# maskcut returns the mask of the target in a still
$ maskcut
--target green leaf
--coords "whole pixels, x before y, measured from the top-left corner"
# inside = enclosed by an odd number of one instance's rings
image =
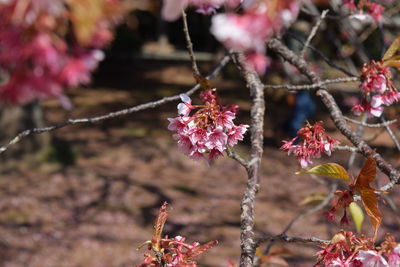
[[[347,181],[351,178],[350,177],[348,173],[343,167],[338,164],[334,163],[326,163],[328,164],[324,164],[316,166],[306,171],[295,172],[297,173],[295,174],[311,174],[322,175],[334,178],[343,179],[341,180]]]
[[[382,59],[384,61],[388,60],[389,59],[394,55],[395,55],[398,50],[399,50],[400,46],[400,37],[396,38],[388,49],[385,53]]]
[[[352,219],[354,222],[357,232],[360,233],[364,219],[364,215],[362,210],[358,204],[354,202],[351,202],[349,206],[349,211],[352,217]]]
[[[324,193],[312,193],[303,199],[303,200],[298,204],[302,206],[305,205],[317,205],[326,199],[327,195]]]

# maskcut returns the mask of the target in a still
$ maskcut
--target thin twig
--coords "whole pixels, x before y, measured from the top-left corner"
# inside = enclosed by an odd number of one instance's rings
[[[394,213],[398,216],[400,216],[400,212],[398,208],[392,199],[386,194],[381,194],[381,196],[389,207],[391,208]]]
[[[364,126],[362,124],[366,123],[368,116],[368,114],[364,113],[361,120],[361,124],[358,125],[356,130],[355,133],[361,139],[363,139],[364,130]],[[354,163],[356,155],[356,151],[352,151],[350,155],[348,161],[347,168],[349,171],[352,167]]]
[[[301,52],[300,57],[304,58],[304,56],[308,47],[309,47],[311,41],[317,32],[320,25],[326,16],[329,11],[330,10],[324,10],[321,15],[318,19],[316,23],[313,27],[305,43]]]
[[[259,189],[259,185],[261,166],[261,162],[263,151],[263,135],[264,121],[265,105],[263,85],[259,77],[255,71],[250,69],[245,66],[243,54],[235,53],[234,56],[234,61],[244,78],[249,89],[252,100],[251,114],[251,123],[250,127],[251,137],[251,144],[250,161],[247,169],[248,177],[247,186],[241,201],[241,250],[240,267],[252,267],[255,254],[255,238],[254,227],[255,223],[254,218],[254,213],[255,197]]]
[[[399,141],[397,137],[390,127],[388,123],[388,121],[387,121],[382,117],[381,116],[382,125],[383,123],[386,130],[390,136],[392,140],[396,146],[397,150],[400,151],[400,145]],[[397,121],[396,119],[395,121]]]
[[[331,185],[331,189],[329,193],[323,201],[319,204],[314,207],[299,214],[294,218],[290,221],[290,222],[285,228],[282,233],[282,234],[286,234],[297,221],[316,212],[321,210],[325,208],[330,202],[330,201],[334,196],[335,191],[336,191],[338,186],[337,183],[332,183]]]
[[[227,155],[238,162],[241,165],[247,170],[249,166],[249,162],[244,159],[234,151],[230,148],[227,148]]]
[[[52,131],[58,129],[71,125],[82,123],[93,123],[117,117],[148,109],[154,108],[166,103],[181,99],[179,95],[173,95],[175,96],[165,97],[161,99],[120,110],[94,117],[88,118],[69,119],[66,121],[54,125],[41,128],[34,128],[26,130],[21,132],[13,138],[6,144],[0,147],[0,154],[7,150],[11,146],[17,143],[22,139],[33,134],[40,134],[46,132]],[[210,75],[205,78],[210,79],[215,77],[230,60],[230,55],[225,55],[227,56],[223,57],[217,66]],[[188,95],[190,95],[194,93],[200,89],[200,85],[197,84],[185,93]]]
[[[286,235],[282,234],[281,235],[271,236],[261,238],[257,241],[256,246],[257,247],[261,245],[263,243],[269,241],[281,241],[289,243],[302,243],[307,244],[305,243],[322,244],[328,244],[331,242],[328,240],[324,240],[314,237],[307,238],[295,237],[290,237]]]
[[[195,74],[199,76],[201,76],[201,74],[199,70],[196,62],[196,58],[193,49],[193,45],[191,41],[191,40],[188,26],[186,13],[183,8],[182,10],[183,30],[186,42],[187,48],[190,58],[192,64],[192,68]]]
[[[311,45],[309,45],[309,49],[310,49],[316,53],[330,66],[338,70],[351,77],[356,77],[359,75],[354,74],[348,70],[338,65],[331,60],[322,52],[318,49]],[[295,40],[304,45],[304,43],[297,35],[290,32],[285,33],[290,36]]]
[[[360,152],[360,151],[357,147],[351,146],[340,146],[338,145],[333,148],[336,150],[341,151],[356,152]]]
[[[297,221],[303,218],[323,209],[330,203],[330,201],[334,196],[335,191],[337,190],[338,184],[336,183],[332,183],[331,185],[331,189],[329,193],[321,203],[313,207],[312,208],[300,213],[293,218],[287,225],[280,235],[278,236],[286,236],[287,233]],[[263,254],[265,255],[268,254],[275,240],[271,240],[271,241],[268,245]]]
[[[284,89],[292,91],[303,90],[307,90],[318,89],[322,87],[330,84],[341,83],[354,82],[359,81],[359,77],[340,77],[340,78],[324,80],[318,83],[301,85],[264,85],[264,88],[279,89]]]
[[[352,119],[346,116],[344,116],[344,119],[352,123],[364,126],[364,127],[375,128],[383,128],[389,125],[397,122],[397,119],[392,120],[383,122],[381,123],[372,124]]]

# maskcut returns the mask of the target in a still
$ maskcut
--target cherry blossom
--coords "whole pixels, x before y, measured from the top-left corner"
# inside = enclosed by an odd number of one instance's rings
[[[275,33],[281,32],[283,28],[289,25],[294,21],[298,14],[300,5],[298,0],[288,0],[284,1],[274,0],[266,0],[260,1],[246,0],[165,0],[164,2],[162,13],[163,18],[170,21],[175,20],[180,17],[181,10],[190,5],[196,6],[198,12],[206,14],[212,14],[217,9],[223,5],[227,6],[227,13],[217,14],[213,16],[212,21],[211,31],[215,38],[225,45],[229,49],[244,53],[247,67],[263,74],[270,63],[265,54],[266,50],[266,46],[265,42]],[[239,13],[234,13],[234,8],[240,4],[245,12]]]
[[[227,147],[236,145],[238,141],[243,140],[245,132],[249,126],[243,124],[235,125],[233,121],[239,108],[234,105],[221,105],[217,97],[215,89],[203,91],[200,96],[204,105],[193,105],[190,97],[184,94],[180,95],[182,102],[178,104],[178,117],[168,119],[169,121],[168,129],[177,132],[173,136],[177,143],[180,150],[194,160],[205,160],[210,161],[222,155]],[[190,115],[195,110],[194,114]]]
[[[245,1],[243,4],[245,12],[241,14],[228,13],[215,15],[212,20],[212,24],[211,31],[218,41],[223,43],[227,48],[244,53],[248,67],[260,73],[264,73],[270,62],[265,55],[265,43],[275,32],[279,32],[284,26],[288,25],[297,17],[299,6],[298,1],[282,1],[274,5],[273,1]]]
[[[362,100],[353,106],[352,110],[355,115],[359,115],[363,113],[366,113],[370,116],[380,117],[383,111],[383,105],[388,106],[392,105],[400,100],[400,94],[395,87],[391,79],[392,78],[389,67],[385,66],[380,62],[371,61],[369,64],[364,64],[363,69],[362,67],[361,82],[359,88],[362,94]]]
[[[354,0],[344,0],[344,5],[348,7],[351,12],[353,12],[357,10],[358,9],[360,13],[359,15],[364,15],[364,11],[366,11],[368,15],[370,15],[374,20],[378,22],[381,20],[383,12],[384,12],[384,8],[379,2],[383,2],[381,0],[377,3],[369,0],[358,1],[358,4],[356,5]]]
[[[298,136],[294,138],[289,141],[282,141],[285,143],[281,146],[281,150],[288,151],[288,155],[294,154],[300,164],[302,168],[306,168],[312,162],[311,158],[319,158],[323,152],[324,153],[329,156],[334,149],[334,146],[338,144],[338,141],[326,134],[325,130],[322,125],[322,122],[318,122],[312,125],[307,122],[306,127],[302,128],[297,132]],[[300,138],[303,143],[299,144],[299,138]]]
[[[112,34],[110,30],[116,22],[117,14],[109,11],[93,21],[88,21],[92,26],[91,30],[80,31],[82,27],[86,27],[75,12],[71,5],[79,6],[81,2],[60,0],[11,0],[0,4],[0,59],[0,67],[9,79],[0,85],[0,101],[12,104],[24,104],[36,99],[55,97],[61,98],[65,89],[88,83],[90,79],[90,73],[95,70],[99,62],[105,57],[101,49],[111,40]],[[102,0],[97,4],[107,9],[119,4],[113,0]],[[83,31],[88,42],[83,42],[82,35]]]
[[[386,233],[385,241],[379,246],[375,246],[374,242],[371,239],[364,236],[358,237],[351,232],[341,231],[333,237],[329,244],[322,246],[322,250],[317,253],[318,257],[318,263],[314,266],[347,267],[395,267],[400,266],[400,246],[394,239],[392,235]]]
[[[387,254],[388,262],[389,266],[400,266],[400,245],[398,245],[394,248],[393,248],[391,252]]]
[[[360,266],[383,267],[390,267],[385,259],[385,258],[376,251],[372,250],[367,250],[365,251],[360,251],[355,259],[356,260],[358,260],[362,265]]]
[[[145,253],[143,262],[139,265],[135,265],[135,267],[196,267],[197,263],[194,259],[215,245],[217,241],[211,241],[202,245],[198,242],[194,242],[190,244],[186,243],[185,244],[186,238],[178,235],[173,238],[169,238],[166,234],[163,239],[162,236],[163,228],[168,216],[167,207],[166,201],[161,207],[157,218],[155,222],[153,235],[151,239],[143,243],[139,248],[147,244],[148,250],[152,251],[155,255],[149,253]]]
[[[224,5],[225,5],[229,8],[234,8],[238,6],[243,0],[163,0],[162,17],[168,21],[173,21],[177,19],[181,16],[181,11],[190,5],[195,6],[198,13],[209,15],[215,13],[217,9]]]

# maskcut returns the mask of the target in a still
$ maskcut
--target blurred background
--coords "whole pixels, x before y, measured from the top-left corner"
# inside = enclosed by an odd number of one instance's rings
[[[224,157],[210,164],[192,161],[179,152],[171,132],[167,130],[168,118],[177,116],[176,102],[152,109],[92,124],[73,125],[48,133],[30,136],[1,154],[0,175],[0,266],[133,266],[140,263],[147,249],[135,250],[139,245],[151,238],[153,222],[162,203],[167,200],[170,204],[170,215],[165,227],[164,234],[186,236],[189,242],[218,240],[219,244],[199,258],[200,266],[227,266],[229,261],[237,262],[240,255],[240,201],[246,185],[247,174],[243,168],[232,159]],[[65,91],[66,101],[54,98],[15,105],[5,104],[0,107],[0,140],[3,145],[21,130],[55,124],[71,118],[90,117],[185,92],[195,84],[182,30],[182,20],[170,23],[160,19],[161,1],[125,0],[122,7],[123,16],[116,26],[114,39],[105,48],[105,58],[94,72],[91,82]],[[307,119],[311,122],[322,120],[329,134],[341,141],[343,145],[349,144],[334,127],[325,109],[313,95],[308,96],[306,106],[316,106],[310,111],[295,110],[307,113],[297,122],[293,114],[298,95],[281,90],[266,90],[265,147],[260,190],[256,204],[256,228],[259,235],[280,233],[296,215],[318,203],[330,190],[323,182],[306,175],[294,175],[300,168],[296,160],[279,149],[283,139],[288,140]],[[335,62],[357,74],[363,59],[380,58],[382,37],[392,39],[399,29],[389,23],[382,29],[349,21],[344,25],[333,14],[322,25],[312,44]],[[188,22],[199,66],[203,74],[209,74],[225,54],[224,48],[209,34],[210,17],[188,10]],[[238,122],[249,124],[250,101],[248,90],[234,65],[228,65],[210,84],[217,88],[222,102],[240,105]],[[327,222],[320,211],[296,222],[288,234],[303,237],[315,236],[324,239],[330,239],[341,227],[336,223]],[[299,52],[303,47],[297,40],[305,40],[316,18],[308,10],[320,11],[330,6],[328,1],[316,1],[300,13],[299,19],[283,37],[287,45]],[[272,248],[272,253],[284,258],[290,266],[311,266],[315,261],[316,247],[304,245],[290,245],[277,243]],[[306,83],[304,79],[293,69],[271,54],[272,64],[262,80],[267,84]],[[393,205],[380,204],[384,217],[379,237],[381,241],[385,232],[390,232],[399,240],[399,191],[396,187],[389,195]],[[366,128],[363,135],[390,162],[396,166],[400,164],[398,154],[388,135],[375,128]],[[307,60],[325,79],[344,75],[331,67],[314,51],[307,53]],[[330,86],[344,111],[349,113],[350,107],[344,100],[357,93],[358,83]],[[336,151],[331,158],[323,157],[314,163],[335,162],[347,166],[349,153]],[[245,157],[249,149],[249,135],[234,149]],[[357,155],[350,173],[357,174],[364,160]],[[356,37],[347,36],[345,25],[358,24],[353,31]],[[388,119],[397,118],[395,107],[385,111]],[[362,233],[371,234],[372,229],[367,218]],[[380,185],[386,184],[387,178],[378,172]],[[351,223],[344,228],[356,231]],[[367,37],[361,40],[357,39],[362,33]]]

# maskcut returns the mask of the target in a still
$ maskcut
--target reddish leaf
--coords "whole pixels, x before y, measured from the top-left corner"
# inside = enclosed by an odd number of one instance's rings
[[[359,175],[351,187],[352,191],[360,194],[364,207],[369,217],[374,228],[374,235],[373,239],[375,240],[377,236],[377,232],[382,220],[382,215],[379,209],[378,204],[378,197],[379,195],[375,192],[380,192],[385,193],[384,191],[378,190],[371,187],[369,184],[375,180],[376,172],[376,164],[375,160],[369,157],[365,163]]]
[[[215,240],[207,243],[194,248],[185,255],[185,260],[189,260],[194,258],[200,255],[204,252],[212,247],[218,243],[216,240]]]
[[[361,198],[362,198],[362,202],[367,213],[370,218],[372,224],[374,228],[374,235],[373,239],[375,240],[377,236],[377,232],[382,220],[382,215],[379,209],[378,204],[377,196],[378,196],[373,190],[369,189],[365,189],[360,192]]]
[[[160,245],[160,240],[161,242],[163,228],[168,216],[167,211],[167,202],[164,202],[164,203],[161,208],[160,207],[159,213],[154,224],[154,230],[152,238],[152,247],[155,251],[159,251],[161,246]]]
[[[365,163],[356,180],[354,185],[357,191],[357,188],[365,188],[365,187],[369,188],[370,186],[369,184],[375,180],[376,172],[376,165],[375,160],[370,157],[369,157]]]

